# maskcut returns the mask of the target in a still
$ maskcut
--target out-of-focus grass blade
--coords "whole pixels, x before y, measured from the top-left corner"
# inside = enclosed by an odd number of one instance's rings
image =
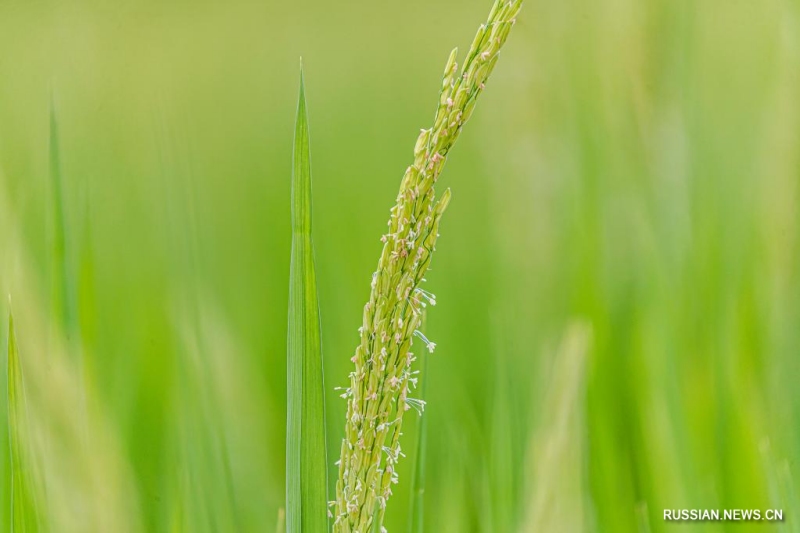
[[[649,519],[648,507],[646,502],[640,502],[636,507],[636,516],[638,527],[638,533],[651,533],[651,529]]]
[[[527,489],[527,501],[525,517],[519,533],[536,533],[544,531],[584,531],[591,530],[584,499],[587,492],[584,466],[585,462],[585,423],[584,404],[586,385],[586,360],[592,337],[592,330],[589,324],[576,321],[567,328],[555,360],[548,391],[541,406],[543,420],[539,428],[532,436],[528,447],[527,469],[530,485]]]
[[[280,508],[278,511],[276,533],[283,533],[285,530],[285,512],[283,508]]]
[[[173,495],[173,506],[170,519],[170,533],[183,533],[185,530],[185,525],[183,495],[183,491],[176,489]]]
[[[301,65],[300,90],[295,132],[292,186],[292,239],[290,277],[287,355],[287,401],[286,532],[322,533],[327,531],[327,490],[324,392],[319,312],[311,233],[311,178],[308,125],[302,69]]]
[[[502,349],[494,349],[498,355],[496,359],[496,371],[490,439],[490,450],[484,500],[485,514],[482,518],[485,522],[486,531],[511,531],[516,528],[511,525],[515,522],[514,507],[516,501],[514,441],[512,417],[515,413],[515,405],[511,397],[508,362],[502,355]]]
[[[62,179],[58,129],[55,106],[51,98],[49,132],[49,162],[53,204],[52,247],[53,258],[52,269],[52,311],[69,339],[75,334],[72,298],[72,288],[67,268],[66,245],[66,230]]]
[[[10,498],[11,496],[10,509],[11,513],[10,526],[11,533],[24,533],[37,531],[38,527],[35,504],[31,490],[29,472],[23,460],[23,439],[22,434],[26,427],[26,411],[23,379],[14,327],[13,315],[9,311],[8,332],[7,375],[7,388],[8,430],[10,442],[11,487]]]

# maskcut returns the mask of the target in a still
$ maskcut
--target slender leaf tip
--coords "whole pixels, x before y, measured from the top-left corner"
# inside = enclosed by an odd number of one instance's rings
[[[311,227],[312,185],[308,124],[303,75],[301,67],[294,145],[292,185],[292,243],[290,273],[289,324],[287,352],[287,495],[285,519],[287,533],[323,533],[328,530],[327,491],[327,452],[326,447],[323,366],[318,302]]]

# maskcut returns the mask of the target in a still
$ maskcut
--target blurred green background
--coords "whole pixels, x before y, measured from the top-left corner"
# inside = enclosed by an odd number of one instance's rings
[[[800,4],[794,0],[566,0],[528,0],[482,101],[451,156],[441,181],[454,191],[427,286],[440,300],[428,316],[427,333],[440,346],[429,361],[427,530],[434,532],[800,531],[800,214]],[[312,143],[316,260],[322,312],[331,478],[342,435],[345,406],[333,387],[345,385],[383,229],[419,129],[431,124],[445,59],[455,44],[466,50],[491,1],[211,2],[3,0],[0,14],[0,290],[12,294],[33,417],[40,417],[37,445],[47,490],[45,512],[61,531],[273,531],[283,504],[291,147],[300,55],[304,58]],[[663,509],[783,508],[783,523],[664,523]],[[51,100],[58,122],[66,261],[59,267],[57,202],[48,162]],[[405,460],[385,524],[390,532],[407,530],[411,458]],[[57,288],[63,270],[71,319],[59,319]],[[405,426],[405,450],[412,456],[416,416]],[[75,424],[88,424],[91,447],[69,432]],[[8,483],[4,484],[0,521],[8,525]],[[83,402],[90,406],[88,421],[78,423]]]

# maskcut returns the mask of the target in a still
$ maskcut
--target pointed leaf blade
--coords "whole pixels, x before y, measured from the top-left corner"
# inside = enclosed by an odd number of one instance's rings
[[[286,532],[321,533],[327,532],[327,460],[325,430],[324,392],[319,310],[311,233],[311,175],[308,124],[303,77],[301,68],[300,91],[295,132],[292,185],[292,244],[290,274],[288,337],[287,344],[287,461]]]

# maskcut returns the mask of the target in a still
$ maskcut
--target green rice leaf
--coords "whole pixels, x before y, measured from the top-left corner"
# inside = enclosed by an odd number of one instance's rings
[[[11,511],[10,526],[10,533],[25,533],[37,531],[37,521],[35,505],[30,483],[30,474],[23,457],[23,434],[27,424],[23,379],[14,327],[13,315],[9,311],[7,366],[7,389],[8,429],[10,444],[11,491],[10,496],[10,507]]]
[[[292,185],[292,241],[290,275],[287,365],[287,403],[286,532],[322,533],[327,531],[327,489],[324,393],[319,311],[311,233],[311,178],[308,124],[302,70],[301,66],[300,91],[295,131]]]

